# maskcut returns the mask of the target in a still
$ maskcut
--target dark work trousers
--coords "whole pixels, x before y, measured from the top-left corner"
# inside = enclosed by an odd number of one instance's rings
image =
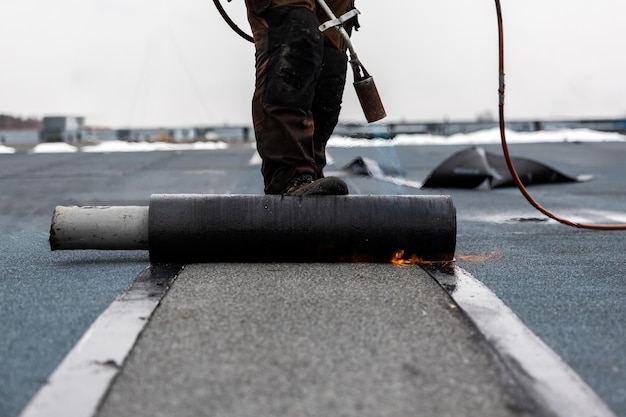
[[[252,104],[252,112],[257,148],[263,162],[261,167],[266,194],[281,194],[299,168],[312,167],[317,178],[322,178],[326,160],[326,144],[338,121],[346,78],[347,60],[344,43],[335,29],[328,29],[324,35],[318,29],[320,23],[328,20],[316,11],[314,0],[246,0],[249,21],[252,28],[256,50],[256,81]],[[351,8],[353,0],[330,0],[328,3],[338,17]],[[337,3],[341,3],[342,8],[337,8]]]

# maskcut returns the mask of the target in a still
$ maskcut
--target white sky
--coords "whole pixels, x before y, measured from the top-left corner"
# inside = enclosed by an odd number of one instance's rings
[[[85,115],[89,125],[124,126],[175,126],[250,123],[250,103],[254,78],[254,49],[223,23],[211,0],[0,0],[0,112],[20,116],[35,116],[63,114]],[[497,31],[494,1],[446,0],[427,1],[405,0],[357,0],[362,28],[352,38],[360,58],[375,79],[389,115],[387,121],[470,120],[483,112],[498,113]],[[626,0],[503,0],[505,30],[507,87],[506,114],[511,119],[583,118],[626,117]],[[350,84],[344,96],[343,121],[363,121],[362,113]],[[222,1],[242,28],[249,32],[242,0]]]

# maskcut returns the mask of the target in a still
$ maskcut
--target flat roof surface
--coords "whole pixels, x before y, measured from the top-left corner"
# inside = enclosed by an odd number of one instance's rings
[[[475,389],[485,395],[469,398],[462,389],[457,400],[432,395],[431,411],[435,405],[461,407],[456,411],[479,410],[488,403],[529,405],[505,384],[486,350],[472,335],[471,326],[446,300],[448,295],[419,269],[377,265],[287,265],[251,267],[244,265],[189,266],[173,284],[122,371],[118,387],[133,385],[133,369],[148,373],[142,379],[155,384],[171,382],[168,400],[220,395],[210,383],[221,371],[233,394],[252,395],[251,386],[275,387],[286,395],[302,395],[302,405],[316,402],[286,380],[268,380],[260,361],[265,358],[278,369],[304,369],[306,386],[330,407],[366,407],[376,383],[398,387],[391,392],[406,399],[407,410],[414,405],[403,382],[425,380],[416,387],[418,399],[436,381],[448,383],[447,388],[466,387],[451,360],[464,361],[462,353],[470,365],[486,363]],[[0,155],[0,202],[1,250],[3,254],[0,333],[4,336],[0,345],[0,375],[4,388],[0,393],[0,414],[16,417],[99,315],[149,266],[148,252],[100,251],[49,252],[47,240],[51,214],[55,205],[147,205],[152,193],[262,193],[262,183],[251,145],[241,145],[223,149],[202,151],[96,154],[24,154]],[[458,224],[456,264],[492,290],[534,333],[569,365],[617,415],[626,415],[625,341],[623,329],[626,267],[624,232],[603,232],[575,229],[546,220],[525,201],[517,189],[425,190],[377,178],[343,176],[353,194],[450,194],[456,204]],[[587,222],[625,222],[626,192],[623,183],[626,144],[619,142],[599,143],[540,143],[511,145],[512,155],[536,159],[570,175],[591,174],[595,178],[589,182],[532,186],[529,190],[542,204],[564,216]],[[334,163],[328,171],[336,171],[359,155],[374,160],[390,175],[420,183],[440,162],[467,145],[448,146],[342,147],[328,149]],[[158,369],[151,366],[158,343],[177,343],[180,349],[189,349],[188,364],[158,361],[165,371],[161,382]],[[280,354],[279,343],[260,336],[268,317],[284,320],[275,333],[291,345],[300,341],[304,360]],[[226,326],[237,315],[254,320],[243,344]],[[269,302],[253,309],[254,294],[283,298],[294,310],[293,316]],[[232,293],[220,300],[232,315],[216,320],[217,306],[204,300],[216,296],[216,288]],[[298,334],[307,336],[304,318],[314,320],[312,328],[328,343],[314,344],[311,339],[290,339]],[[328,371],[354,365],[354,373],[340,372],[327,388],[315,384]],[[101,413],[115,411],[123,399],[116,384]],[[385,354],[378,353],[378,368],[368,369],[366,359],[374,357],[370,337],[377,337]],[[227,350],[234,364],[249,366],[251,381],[242,380],[241,369],[216,360]],[[192,348],[212,342],[211,335],[221,335],[206,357]],[[267,410],[292,404],[284,398],[265,404]],[[158,340],[177,328],[186,337]],[[354,341],[361,351],[358,356],[344,350]],[[398,304],[385,317],[385,299]],[[355,333],[331,337],[339,329],[352,329]],[[333,298],[313,293],[314,289],[332,291]],[[419,316],[424,310],[435,321],[429,323]],[[518,413],[532,412],[532,408],[508,408]],[[353,309],[337,309],[330,299]],[[498,152],[498,145],[483,145],[487,150]],[[257,285],[234,287],[243,280]],[[184,365],[190,368],[180,375],[174,373]],[[205,375],[198,362],[213,372]],[[379,297],[366,304],[367,294]],[[420,351],[419,346],[427,341],[432,344]],[[149,391],[150,384],[133,389]],[[336,355],[327,359],[324,348]],[[363,385],[350,385],[351,377]],[[249,347],[260,342],[259,351]],[[188,322],[190,329],[178,328]]]

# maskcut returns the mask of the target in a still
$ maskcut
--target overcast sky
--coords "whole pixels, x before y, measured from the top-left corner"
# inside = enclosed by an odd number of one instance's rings
[[[253,45],[241,39],[222,21],[211,0],[0,0],[0,112],[24,117],[62,114],[85,115],[88,124],[114,127],[135,126],[175,126],[250,123],[250,103],[254,79],[254,52]],[[497,30],[494,0],[454,0],[357,0],[362,28],[353,37],[354,46],[367,69],[373,75],[388,112],[388,121],[471,120],[484,113],[498,114]],[[512,119],[585,118],[626,117],[626,0],[503,0],[506,46],[507,116]],[[344,96],[343,121],[364,121],[351,85],[347,86]],[[243,0],[223,1],[241,27],[249,33]]]

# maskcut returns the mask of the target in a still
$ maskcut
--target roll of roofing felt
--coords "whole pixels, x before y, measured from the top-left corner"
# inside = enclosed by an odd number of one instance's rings
[[[50,233],[51,250],[86,249],[117,250],[149,250],[151,261],[168,263],[220,262],[386,262],[398,257],[418,262],[443,262],[453,260],[456,242],[456,214],[450,196],[306,196],[302,197],[243,195],[152,195],[149,207],[129,206],[57,207],[54,212]]]
[[[149,249],[152,262],[286,262],[322,262],[355,261],[382,262],[390,261],[401,250],[405,257],[428,262],[451,261],[454,256],[456,240],[456,214],[450,196],[308,196],[302,197],[242,195],[184,195],[152,195],[149,211]]]

